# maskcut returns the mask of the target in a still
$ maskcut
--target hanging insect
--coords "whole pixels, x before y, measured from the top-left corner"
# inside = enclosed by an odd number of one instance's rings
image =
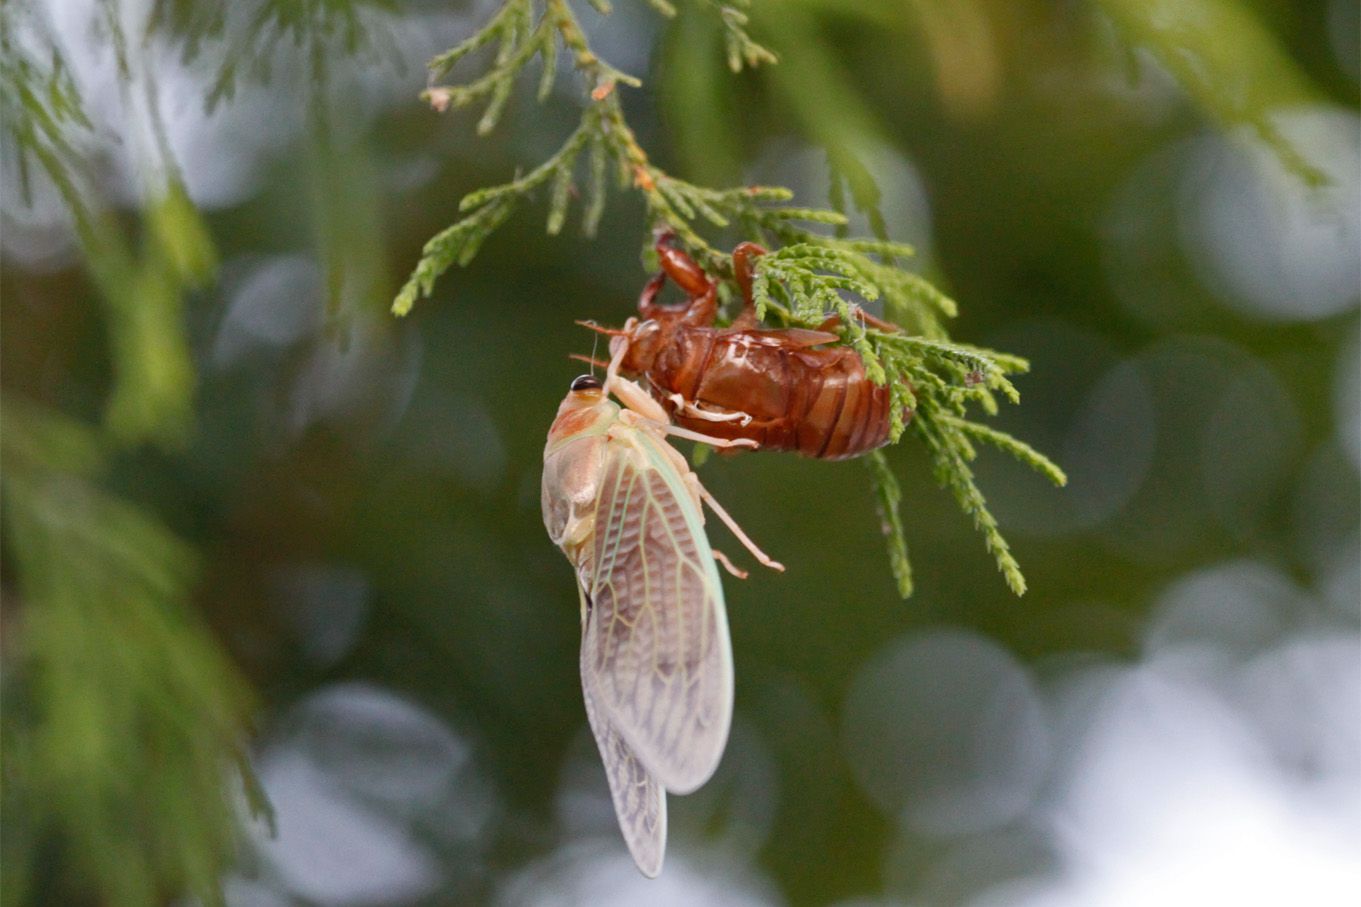
[[[723,592],[714,561],[738,576],[746,576],[709,544],[702,524],[705,503],[760,562],[779,571],[784,568],[763,553],[706,491],[683,457],[664,438],[669,434],[722,447],[757,446],[751,440],[714,438],[669,424],[665,410],[638,385],[618,375],[621,353],[614,355],[604,383],[590,375],[574,379],[550,429],[544,453],[542,508],[549,537],[562,549],[577,573],[583,634],[580,667],[587,717],[602,756],[621,832],[639,869],[650,878],[660,873],[666,841],[666,793],[690,794],[713,775],[726,744],[732,711],[733,671]]]
[[[676,424],[721,438],[754,440],[764,449],[794,451],[806,456],[831,460],[851,458],[887,444],[890,432],[891,389],[868,378],[859,353],[844,345],[832,345],[841,339],[829,330],[840,322],[834,315],[816,329],[764,329],[759,326],[752,297],[752,259],[766,251],[755,243],[742,243],[733,252],[735,276],[744,296],[744,307],[730,327],[717,327],[717,285],[689,255],[671,245],[671,235],[662,233],[656,245],[662,271],[648,282],[637,304],[641,318],[630,318],[621,331],[585,325],[611,336],[611,353],[622,350],[621,369],[625,374],[646,376],[656,399],[666,407]],[[660,306],[656,300],[668,276],[690,297],[679,306]],[[864,314],[865,321],[882,330],[897,331],[896,326]]]

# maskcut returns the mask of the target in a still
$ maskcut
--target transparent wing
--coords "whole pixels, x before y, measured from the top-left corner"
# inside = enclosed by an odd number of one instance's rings
[[[583,632],[582,665],[583,684],[607,724],[622,737],[635,758],[669,791],[688,794],[706,781],[717,766],[726,743],[731,718],[733,682],[730,646],[721,586],[696,504],[658,441],[642,435],[639,445],[613,444],[606,458],[598,499],[589,613]]]
[[[602,714],[594,699],[590,684],[584,684],[584,699],[588,719],[602,757],[616,814],[622,835],[637,866],[649,878],[656,878],[661,871],[665,848],[667,827],[665,791],[659,781],[643,766],[627,743]],[[583,677],[587,671],[583,660]]]

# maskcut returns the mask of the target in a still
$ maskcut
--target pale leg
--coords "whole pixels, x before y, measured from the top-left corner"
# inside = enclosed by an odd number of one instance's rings
[[[735,422],[744,426],[752,422],[752,417],[747,413],[731,411],[719,412],[714,412],[700,408],[699,406],[688,401],[679,393],[673,393],[668,399],[676,407],[678,412],[692,417],[714,422]]]
[[[611,392],[613,382],[619,380],[619,372],[622,361],[628,350],[628,333],[634,327],[635,319],[629,318],[626,322],[624,328],[617,333],[611,335],[610,345],[611,359],[607,371],[607,375],[604,390],[607,395]]]
[[[709,445],[720,448],[744,448],[755,449],[759,447],[759,443],[751,439],[726,439],[718,438],[673,425],[668,422],[643,418],[636,421],[650,427],[664,434]],[[655,403],[649,396],[647,401]]]
[[[699,490],[701,497],[734,535],[760,563],[775,570],[783,572],[784,566],[767,555],[750,539],[736,522],[701,484]]]
[[[723,553],[716,549],[710,549],[716,560],[732,575],[737,578],[742,579],[748,578],[748,572],[736,567]]]
[[[634,382],[617,376],[607,378],[606,389],[617,398],[624,407],[626,412],[636,417],[631,421],[639,422],[656,427],[669,427],[669,417],[664,408],[647,393],[641,386]]]

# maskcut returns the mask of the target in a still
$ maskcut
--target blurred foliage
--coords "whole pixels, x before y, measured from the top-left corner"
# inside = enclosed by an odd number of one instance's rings
[[[300,79],[305,88],[297,113],[305,123],[309,144],[303,172],[316,247],[325,268],[330,328],[342,344],[348,344],[352,328],[373,314],[372,302],[388,293],[382,272],[381,225],[375,221],[375,174],[364,143],[349,141],[344,129],[347,101],[345,87],[336,85],[336,72],[352,61],[365,66],[403,66],[405,57],[392,31],[402,5],[393,0],[272,0],[236,7],[237,14],[228,16],[228,8],[189,0],[156,0],[146,26],[147,36],[160,35],[182,47],[186,62],[198,61],[205,41],[218,40],[223,44],[214,64],[213,84],[204,102],[209,113],[233,98],[242,82],[269,83],[278,73]]]
[[[1312,162],[1283,135],[1273,117],[1280,111],[1318,101],[1318,96],[1304,76],[1245,5],[1227,0],[1099,0],[1099,5],[1134,48],[1147,50],[1167,69],[1195,102],[1224,126],[1248,125],[1279,158],[1286,169],[1315,187],[1328,181],[1318,162]]]
[[[128,444],[149,440],[171,447],[183,443],[191,418],[194,371],[182,326],[184,292],[210,279],[216,264],[215,252],[200,215],[189,199],[166,147],[158,146],[163,156],[146,173],[141,242],[131,241],[106,202],[85,148],[91,143],[90,122],[62,52],[41,13],[27,3],[12,2],[0,6],[0,106],[7,154],[13,154],[24,174],[33,161],[61,194],[82,247],[84,263],[102,292],[117,378],[105,408],[106,422],[114,435]],[[110,1],[105,10],[120,62],[120,86],[128,104],[136,78],[151,79],[141,68],[135,76],[117,20],[118,6]],[[148,111],[157,108],[153,84],[148,80]]]
[[[8,634],[22,637],[19,657],[5,660],[5,899],[16,904],[25,900],[36,863],[55,846],[69,853],[71,898],[90,884],[111,903],[147,906],[183,890],[215,902],[221,873],[235,856],[235,812],[225,779],[241,753],[252,701],[239,675],[186,604],[197,571],[195,551],[140,507],[100,488],[109,443],[101,432],[10,394],[3,399],[4,539],[24,617]],[[59,192],[79,241],[85,266],[101,297],[115,378],[104,408],[107,439],[126,446],[146,441],[181,449],[190,430],[195,374],[184,324],[184,294],[214,279],[216,249],[164,143],[159,140],[146,176],[138,241],[130,241],[118,216],[107,208],[90,154],[92,124],[60,48],[42,14],[26,3],[0,5],[0,105],[6,156],[17,163],[27,186],[31,161]],[[129,113],[136,109],[131,92],[145,84],[147,112],[159,137],[157,98],[151,75],[129,53],[116,4],[108,3],[103,23],[118,60],[119,86]]]
[[[1188,143],[1264,147],[1301,183],[1318,182],[1320,147],[1281,127],[1282,113],[1315,103],[1356,122],[1355,50],[1329,30],[1348,2],[897,0],[676,3],[675,18],[583,17],[571,41],[533,45],[535,22],[468,54],[498,76],[468,100],[499,103],[503,126],[481,141],[435,128],[414,100],[420,84],[398,68],[478,31],[492,4],[342,0],[95,2],[83,20],[59,3],[0,2],[0,113],[5,171],[3,293],[3,792],[4,903],[167,903],[189,892],[209,901],[222,874],[315,900],[248,841],[238,854],[236,771],[253,717],[268,731],[317,687],[357,679],[398,691],[459,732],[497,794],[492,816],[476,828],[485,864],[442,863],[448,902],[486,901],[579,832],[563,822],[564,767],[584,732],[576,684],[576,597],[536,513],[542,432],[571,372],[562,358],[576,316],[623,319],[636,295],[639,218],[606,183],[641,190],[648,220],[668,211],[710,268],[727,277],[725,247],[753,220],[801,252],[768,257],[763,303],[773,321],[809,319],[819,292],[868,281],[913,337],[847,336],[949,389],[919,440],[864,458],[877,493],[866,497],[858,468],[775,457],[710,460],[704,480],[791,573],[784,580],[729,585],[740,722],[756,747],[735,747],[713,794],[676,801],[677,843],[704,840],[760,799],[729,793],[754,763],[774,780],[768,825],[744,853],[793,905],[867,897],[950,904],[915,887],[961,880],[954,840],[907,832],[856,785],[842,722],[845,693],[886,642],[933,623],[968,625],[1027,661],[1132,657],[1154,595],[1186,573],[1228,558],[1253,558],[1328,597],[1332,550],[1355,541],[1354,407],[1340,375],[1355,367],[1355,302],[1318,316],[1249,317],[1207,278],[1188,211],[1204,173],[1184,171]],[[381,317],[403,273],[457,198],[498,228],[452,294],[428,272],[417,288],[470,303],[416,308],[408,325]],[[1017,603],[993,581],[948,498],[911,477],[932,471],[931,448],[958,503],[984,514],[964,476],[976,472],[1023,548],[1033,591]],[[607,137],[558,95],[523,117],[520,70],[567,46],[553,74],[590,52],[581,114],[612,125]],[[1045,473],[1050,464],[1001,429],[1061,453],[1074,485],[1060,496],[974,448],[994,445]],[[602,239],[543,241],[542,224],[516,224],[508,207],[544,195],[555,233],[573,204]],[[782,192],[711,191],[774,173],[804,194],[826,187],[831,211],[790,209]],[[1033,358],[1036,374],[1019,377],[1020,359],[936,340],[956,297],[962,334]],[[457,817],[406,807],[388,821],[437,844]],[[906,249],[848,244],[850,231],[917,240],[919,269],[884,280]],[[1015,386],[1028,404],[985,425],[961,417]],[[882,527],[900,591],[917,586],[913,609],[898,608],[880,576]],[[246,160],[239,189],[204,194],[203,173]],[[596,47],[657,88],[656,102],[594,56]],[[908,182],[886,183],[883,161],[907,161]],[[907,214],[914,179],[929,209]],[[437,251],[468,257],[467,235]],[[322,327],[313,334],[311,266]]]
[[[98,487],[106,456],[99,435],[88,428],[28,402],[4,398],[3,483],[5,538],[23,604],[22,621],[6,633],[17,655],[6,659],[4,726],[5,897],[9,903],[25,902],[38,859],[57,846],[76,874],[60,887],[76,898],[88,879],[109,903],[153,906],[169,894],[190,890],[207,902],[219,902],[218,881],[235,856],[234,799],[225,777],[241,750],[253,703],[242,679],[186,603],[198,568],[194,551],[141,508]]]
[[[244,76],[259,82],[269,82],[278,66],[301,65],[318,94],[312,101],[324,100],[329,70],[337,60],[354,55],[373,65],[401,60],[400,51],[390,33],[391,22],[401,6],[396,0],[267,0],[238,6],[241,16],[229,16],[229,7],[190,0],[154,0],[145,30],[148,35],[161,35],[181,44],[185,61],[197,60],[206,40],[222,40],[226,45],[205,103],[210,111],[233,98]]]

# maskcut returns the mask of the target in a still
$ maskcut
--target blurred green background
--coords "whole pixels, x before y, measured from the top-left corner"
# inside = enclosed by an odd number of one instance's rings
[[[217,879],[229,904],[1336,904],[1361,898],[1361,667],[1358,639],[1358,464],[1361,460],[1359,21],[1356,0],[897,0],[755,2],[750,29],[782,62],[731,76],[713,9],[686,3],[672,22],[629,0],[607,18],[580,10],[601,56],[646,81],[624,101],[641,142],[664,167],[702,184],[784,183],[807,205],[826,204],[829,158],[859,161],[874,178],[890,236],[918,246],[920,269],[961,303],[954,338],[1029,356],[1034,369],[996,423],[1055,457],[1072,479],[1063,491],[988,451],[977,469],[1032,590],[1016,600],[910,438],[889,454],[901,483],[917,593],[896,599],[863,467],[771,455],[709,460],[700,473],[717,498],[789,572],[725,581],[738,683],[733,736],[718,776],[694,796],[672,799],[668,866],[656,883],[637,875],[619,838],[580,700],[577,596],[568,566],[543,533],[538,490],[544,432],[592,337],[572,320],[623,321],[647,276],[637,256],[648,226],[630,193],[615,193],[597,239],[544,236],[542,210],[521,212],[403,321],[386,310],[427,238],[454,220],[459,197],[541,162],[577,121],[580,89],[569,76],[542,107],[525,84],[495,134],[477,139],[469,115],[436,114],[419,102],[425,60],[469,34],[497,4],[336,0],[5,2],[3,212],[3,897],[6,904],[143,904],[209,897]],[[273,806],[276,835],[237,774],[241,760]]]

